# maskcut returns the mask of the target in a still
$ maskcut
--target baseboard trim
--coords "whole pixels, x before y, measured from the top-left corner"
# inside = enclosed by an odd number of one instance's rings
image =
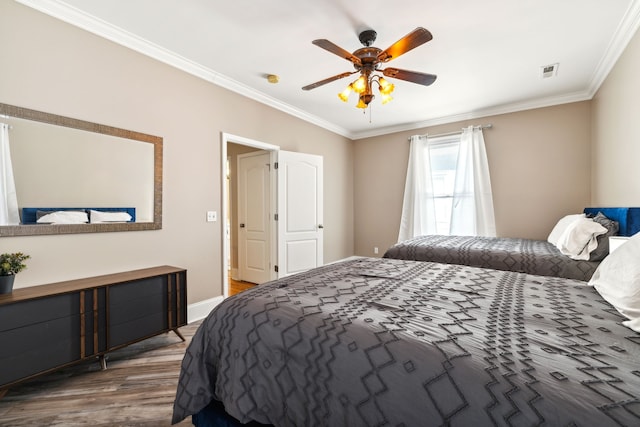
[[[216,297],[188,305],[187,310],[187,322],[190,323],[203,319],[219,304],[224,300],[223,296]]]

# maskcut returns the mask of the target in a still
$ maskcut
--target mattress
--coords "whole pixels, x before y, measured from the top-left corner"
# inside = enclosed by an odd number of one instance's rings
[[[173,423],[204,410],[212,401],[221,402],[228,415],[243,423],[253,421],[280,426],[413,426],[558,425],[603,426],[640,424],[640,335],[621,325],[622,317],[583,281],[458,265],[390,259],[364,258],[333,264],[259,286],[229,298],[216,307],[202,323],[190,343],[184,357],[174,405]]]
[[[600,262],[583,261],[575,260],[561,253],[556,246],[546,241],[517,238],[508,238],[465,236],[426,235],[417,237],[398,243],[387,250],[383,257],[388,258],[438,262],[528,273],[538,275],[560,277],[588,281],[595,271]]]

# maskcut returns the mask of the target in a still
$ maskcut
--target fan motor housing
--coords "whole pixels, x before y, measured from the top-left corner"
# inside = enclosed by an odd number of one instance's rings
[[[378,56],[382,50],[378,48],[374,47],[365,47],[357,50],[353,52],[353,55],[360,59],[362,66],[353,65],[359,70],[364,68],[368,68],[372,70],[377,69],[378,65],[379,65]]]

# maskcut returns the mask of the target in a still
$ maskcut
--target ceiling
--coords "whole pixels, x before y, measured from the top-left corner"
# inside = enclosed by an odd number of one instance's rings
[[[276,0],[269,3],[249,0],[219,1],[201,0],[16,0],[24,4],[172,65],[209,81],[350,138],[355,139],[496,114],[590,99],[594,94],[636,31],[640,21],[640,0],[448,0],[406,0],[394,3],[380,0],[326,0],[322,1]],[[385,49],[417,27],[424,27],[433,34],[433,40],[383,65],[434,74],[439,78],[429,87],[394,79],[394,100],[384,106],[376,98],[367,110],[356,109],[355,95],[345,104],[336,97],[355,77],[341,79],[309,91],[300,90],[303,86],[354,69],[350,62],[312,44],[312,40],[325,38],[351,53],[361,47],[357,34],[366,29],[374,29],[378,35],[374,46]],[[559,63],[555,77],[542,78],[541,67]],[[269,73],[279,75],[280,83],[270,84],[266,78]]]

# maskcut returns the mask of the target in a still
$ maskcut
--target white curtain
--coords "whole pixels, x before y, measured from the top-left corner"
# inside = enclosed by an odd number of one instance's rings
[[[436,223],[434,197],[429,151],[428,138],[423,136],[412,136],[410,140],[410,152],[405,187],[401,220],[398,241],[403,241],[416,236],[428,234],[436,234]]]
[[[495,236],[496,232],[490,176],[482,128],[470,126],[463,130],[460,142],[454,189],[450,235],[460,235]]]
[[[0,225],[19,225],[19,215],[17,198],[9,145],[9,126],[4,123],[0,123]]]
[[[495,223],[490,177],[482,129],[471,126],[464,129],[460,137],[458,156],[456,166],[449,235],[459,235],[496,236]],[[437,234],[434,194],[432,178],[429,137],[411,136],[410,150],[400,227],[398,238],[399,242],[421,235]]]

